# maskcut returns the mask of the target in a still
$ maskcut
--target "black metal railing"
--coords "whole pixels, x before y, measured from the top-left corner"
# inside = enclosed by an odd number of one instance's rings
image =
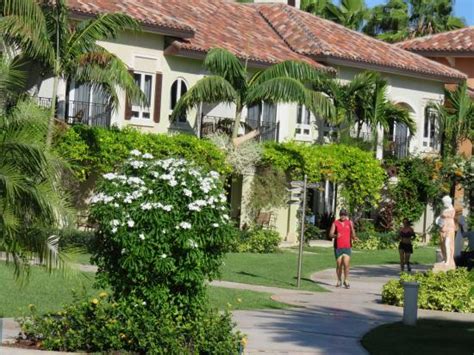
[[[94,126],[110,127],[111,123],[111,108],[106,104],[72,100],[67,101],[58,101],[56,105],[56,116],[69,124],[84,124]],[[50,98],[38,97],[37,100],[39,106],[46,107],[51,107],[52,99]]]
[[[384,142],[384,157],[388,157],[403,158],[409,155],[409,142],[408,138],[404,139],[400,138],[397,138],[393,140],[388,139],[390,140]]]
[[[278,141],[279,131],[279,122],[269,122],[247,119],[240,122],[240,133],[245,134],[252,132],[250,131],[258,130],[260,134],[255,138],[259,141]],[[201,120],[201,127],[200,132],[202,137],[215,133],[220,133],[228,135],[232,135],[234,124],[234,118],[202,115]]]

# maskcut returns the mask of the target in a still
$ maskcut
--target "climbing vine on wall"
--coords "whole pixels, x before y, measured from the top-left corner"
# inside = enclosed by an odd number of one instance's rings
[[[352,211],[359,211],[369,206],[377,205],[381,197],[380,193],[385,177],[385,172],[379,161],[374,158],[372,153],[364,151],[359,148],[338,144],[320,146],[293,142],[280,143],[266,143],[263,154],[263,161],[279,169],[288,173],[291,179],[301,180],[304,174],[308,174],[308,179],[312,182],[331,181],[341,186],[340,193],[346,206]]]

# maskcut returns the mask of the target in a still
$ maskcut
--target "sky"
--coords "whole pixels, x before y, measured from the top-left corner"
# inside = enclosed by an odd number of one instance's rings
[[[455,16],[463,17],[468,25],[473,26],[474,24],[474,0],[455,0]],[[381,4],[386,3],[386,0],[366,0],[366,4],[370,7]]]

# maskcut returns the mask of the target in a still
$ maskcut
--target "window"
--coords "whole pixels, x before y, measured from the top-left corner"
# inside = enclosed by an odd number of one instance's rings
[[[246,122],[247,127],[252,130],[259,129],[260,133],[259,139],[262,141],[272,140],[277,142],[278,138],[277,107],[274,103],[266,102],[262,102],[248,107]]]
[[[425,111],[424,125],[423,134],[423,146],[425,147],[436,148],[436,142],[435,138],[436,132],[437,114],[434,108],[428,106]]]
[[[180,78],[176,80],[172,83],[171,90],[171,97],[170,108],[171,112],[175,108],[177,103],[182,96],[187,92],[187,86],[184,80]],[[186,115],[182,116],[178,118],[178,123],[185,123],[187,120]]]
[[[311,114],[309,110],[303,105],[298,105],[297,112],[296,127],[295,132],[296,136],[302,136],[309,137],[311,133]]]
[[[153,81],[153,75],[145,73],[135,72],[134,75],[134,79],[136,84],[142,91],[145,95],[146,99],[146,106],[141,106],[134,103],[132,105],[132,119],[144,119],[148,120],[151,116],[150,108],[151,104],[152,93]]]

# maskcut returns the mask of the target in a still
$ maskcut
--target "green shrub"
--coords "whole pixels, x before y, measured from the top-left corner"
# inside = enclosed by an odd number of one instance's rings
[[[72,229],[64,229],[51,232],[59,237],[59,247],[63,249],[74,248],[82,248],[89,253],[92,253],[95,248],[96,244],[96,237],[94,231],[86,231],[70,228]]]
[[[91,260],[98,266],[97,285],[113,291],[112,295],[90,300],[79,300],[58,314],[32,317],[23,322],[25,333],[31,339],[41,342],[43,348],[48,349],[101,351],[124,350],[142,353],[237,353],[240,335],[233,332],[233,325],[229,316],[216,313],[210,309],[206,291],[206,283],[217,275],[224,255],[231,241],[232,228],[228,214],[227,200],[219,174],[213,170],[209,172],[183,159],[155,160],[151,154],[133,150],[125,164],[115,173],[107,173],[99,183],[97,193],[92,199],[91,216],[98,225],[97,243]]]
[[[192,322],[186,322],[181,310],[170,302],[163,303],[160,307],[148,307],[145,301],[132,296],[116,301],[104,292],[95,298],[76,297],[74,302],[59,312],[45,315],[38,314],[34,306],[30,306],[31,316],[20,320],[22,338],[33,342],[42,344],[42,348],[60,351],[81,351],[94,352],[127,351],[142,353],[176,354],[187,353],[228,354],[237,353],[241,336],[232,332],[233,324],[228,313],[220,314],[216,311],[204,308]]]
[[[425,309],[455,312],[474,312],[474,297],[470,295],[471,285],[469,274],[466,269],[462,268],[453,271],[434,273],[431,271],[424,273],[406,274],[402,274],[399,280],[392,280],[384,285],[382,293],[382,301],[387,304],[399,306],[403,306],[404,297],[403,282],[408,281],[417,281],[420,285],[418,299],[418,308]]]
[[[393,249],[398,249],[398,242],[396,239],[396,233],[382,233],[373,231],[371,232],[363,232],[357,233],[357,237],[358,237],[360,241],[356,241],[353,243],[353,247],[358,249],[365,250],[370,250]]]
[[[92,127],[84,125],[75,125],[57,138],[54,143],[54,149],[68,162],[75,177],[80,181],[84,181],[92,174],[103,174],[117,169],[128,157],[130,151],[136,149],[153,154],[157,159],[170,157],[181,158],[194,162],[199,166],[208,171],[213,170],[225,175],[231,171],[231,167],[226,163],[225,154],[217,147],[211,141],[184,134],[175,135],[142,133],[132,128],[119,129],[115,128],[109,129],[98,127]]]
[[[277,231],[270,229],[266,229],[260,226],[254,226],[249,229],[241,231],[237,234],[237,238],[234,242],[233,250],[237,252],[266,253],[273,253],[278,250],[278,246],[281,240],[279,233]]]

